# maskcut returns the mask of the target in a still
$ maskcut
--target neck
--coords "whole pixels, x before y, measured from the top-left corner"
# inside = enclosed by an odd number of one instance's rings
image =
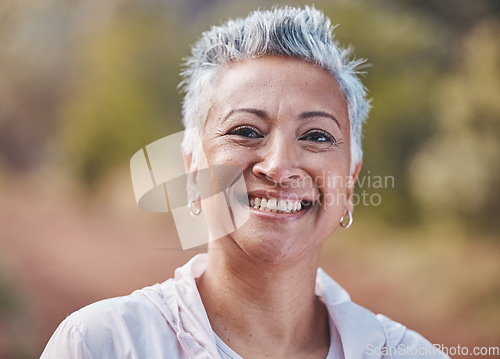
[[[205,272],[197,281],[199,291],[213,329],[221,339],[241,356],[263,356],[263,354],[280,357],[291,357],[290,353],[311,353],[317,351],[326,354],[329,344],[328,316],[325,305],[315,295],[316,274],[319,260],[319,253],[310,258],[302,258],[296,262],[280,263],[266,263],[251,258],[242,251],[227,253],[225,245],[214,249],[212,245],[209,249],[207,268]]]

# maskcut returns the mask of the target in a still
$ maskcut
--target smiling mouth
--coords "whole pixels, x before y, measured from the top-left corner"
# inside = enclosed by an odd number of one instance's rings
[[[304,200],[289,200],[272,198],[258,197],[249,197],[249,207],[262,211],[268,212],[279,213],[294,213],[306,210],[312,205],[312,202]]]

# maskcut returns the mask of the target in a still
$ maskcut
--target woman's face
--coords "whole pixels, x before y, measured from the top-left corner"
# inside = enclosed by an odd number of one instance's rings
[[[323,242],[339,224],[340,218],[353,207],[349,199],[353,189],[349,181],[350,157],[350,129],[346,99],[333,75],[325,70],[305,61],[274,56],[266,56],[232,64],[221,71],[217,81],[206,123],[202,132],[202,144],[209,165],[235,165],[243,171],[250,207],[240,203],[250,215],[247,222],[220,242],[231,241],[234,245],[228,247],[240,249],[251,256],[264,261],[274,263],[287,259],[300,258],[306,255],[317,255]]]

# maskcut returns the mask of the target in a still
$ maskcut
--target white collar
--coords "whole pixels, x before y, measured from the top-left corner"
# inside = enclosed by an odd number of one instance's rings
[[[195,279],[202,275],[206,268],[207,254],[203,253],[195,256],[183,266],[176,269],[174,277],[161,284],[145,288],[134,293],[144,295],[153,302],[176,332],[179,342],[185,350],[191,354],[193,358],[218,358],[215,337],[196,285]],[[366,347],[370,344],[375,348],[381,348],[385,345],[391,345],[399,342],[404,333],[405,327],[401,325],[395,327],[388,336],[381,322],[374,313],[352,302],[347,292],[319,267],[317,274],[315,292],[324,302],[340,337],[345,358],[366,358]],[[382,356],[369,356],[374,359]]]

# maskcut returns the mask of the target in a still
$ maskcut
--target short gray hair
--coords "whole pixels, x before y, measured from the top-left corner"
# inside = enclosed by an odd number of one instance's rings
[[[245,18],[231,20],[220,26],[215,26],[205,32],[192,48],[191,56],[186,59],[185,70],[181,73],[184,79],[180,84],[185,92],[182,110],[184,127],[187,129],[195,127],[201,129],[208,116],[211,96],[214,90],[215,79],[220,68],[233,62],[269,55],[274,55],[305,60],[327,70],[335,76],[347,99],[350,124],[351,150],[351,174],[356,165],[362,158],[361,136],[362,126],[368,115],[370,106],[366,96],[366,91],[359,77],[359,66],[365,61],[360,59],[351,59],[351,48],[341,48],[334,38],[332,32],[334,28],[331,24],[330,19],[313,7],[307,6],[303,9],[290,7],[276,8],[266,11],[254,11]],[[192,154],[193,162],[197,163],[197,155],[201,149],[197,149],[197,140],[188,135],[183,138],[182,146],[183,152]]]

